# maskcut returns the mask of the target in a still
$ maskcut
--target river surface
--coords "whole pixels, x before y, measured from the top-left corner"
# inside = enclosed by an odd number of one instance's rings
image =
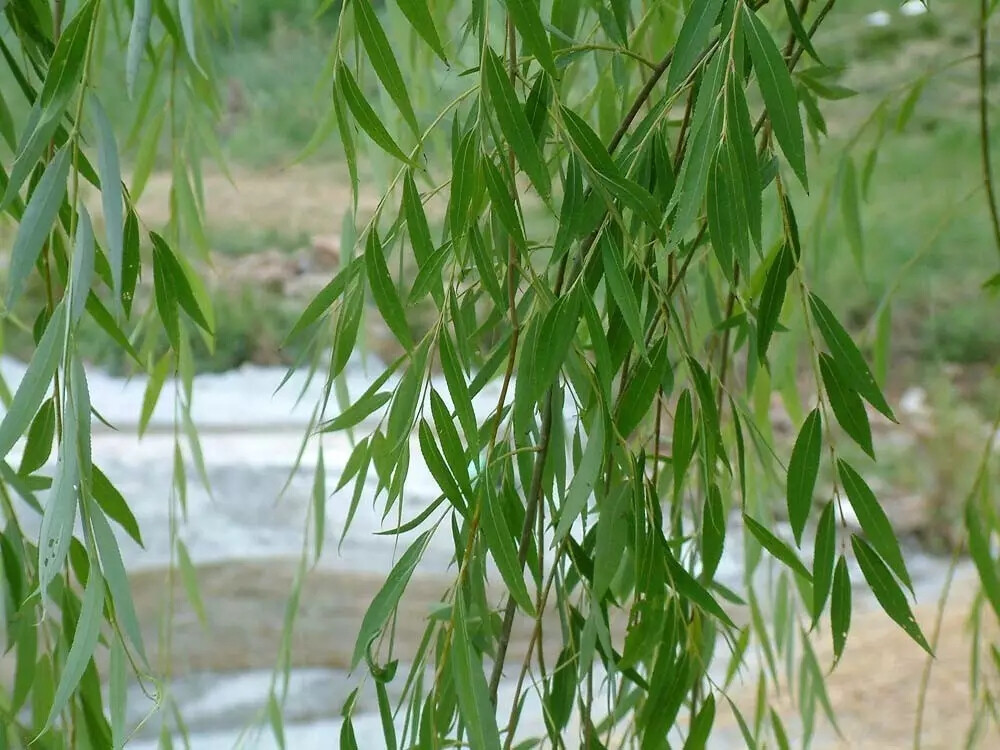
[[[89,381],[94,406],[116,431],[94,422],[93,458],[127,498],[142,528],[144,549],[122,534],[119,538],[148,647],[156,643],[164,607],[173,586],[174,612],[170,664],[170,692],[185,717],[194,749],[278,747],[268,730],[245,732],[264,708],[279,647],[286,604],[304,544],[314,544],[303,527],[311,501],[318,442],[310,441],[297,472],[291,475],[311,413],[321,394],[321,386],[296,373],[279,391],[283,370],[249,367],[234,372],[197,377],[193,404],[211,495],[188,462],[187,515],[179,529],[196,567],[208,622],[203,625],[188,602],[178,576],[168,577],[171,549],[169,529],[174,426],[173,385],[168,381],[145,436],[139,440],[135,430],[145,388],[145,379],[121,380],[92,371]],[[416,515],[438,492],[414,444],[408,481],[399,513],[383,520],[381,507],[373,505],[374,485],[367,487],[349,532],[341,542],[351,486],[327,500],[324,550],[305,579],[293,645],[293,668],[285,719],[286,747],[298,749],[328,748],[338,741],[341,704],[363,676],[348,674],[354,636],[369,602],[411,534],[397,541],[374,533]],[[413,651],[423,632],[423,619],[451,581],[452,539],[447,532],[434,536],[408,590],[398,632],[401,656]],[[949,562],[909,548],[908,559],[920,603],[935,602]],[[154,748],[162,719],[137,686],[131,692],[129,715],[135,724],[145,719],[129,748]],[[365,687],[358,704],[355,726],[361,748],[382,747],[382,733],[373,694]],[[322,442],[329,490],[334,487],[352,446],[346,435],[324,435]],[[722,582],[738,590],[743,577],[741,535],[734,527],[719,572]],[[370,369],[355,361],[347,370],[347,390],[355,397],[368,387]],[[526,732],[544,732],[537,701],[528,700],[523,721]],[[481,418],[495,406],[498,388],[491,384],[477,397],[475,407]],[[25,367],[2,359],[0,369],[9,388],[14,389]],[[734,726],[720,726],[719,747],[742,746]],[[511,659],[515,660],[529,638],[527,625],[515,629]],[[920,663],[911,643],[892,640],[906,662]],[[503,683],[500,708],[511,704],[513,684]],[[957,578],[965,590],[972,579],[964,563]],[[862,616],[873,607],[861,596],[855,606]]]

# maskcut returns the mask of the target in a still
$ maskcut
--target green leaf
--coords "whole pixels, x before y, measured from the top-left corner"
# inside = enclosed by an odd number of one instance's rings
[[[12,309],[20,297],[27,279],[34,268],[57,215],[66,193],[72,148],[66,144],[55,156],[46,169],[31,195],[18,226],[18,232],[10,252],[11,257],[6,300],[7,310]]]
[[[818,63],[823,64],[814,48],[809,34],[804,27],[800,16],[792,1],[793,0],[784,0],[784,7],[793,33],[800,46]]]
[[[454,423],[454,419],[451,412],[435,389],[431,388],[430,395],[432,413],[437,433],[440,439],[445,458],[452,474],[456,478],[466,497],[472,498],[472,481],[469,471],[469,461],[468,456]]]
[[[469,616],[462,591],[456,593],[451,655],[450,660],[460,714],[469,738],[469,747],[484,750],[500,750],[501,744],[496,722],[496,717],[490,698],[481,660],[475,656],[469,625]]]
[[[95,95],[91,101],[97,134],[98,156],[98,168],[100,176],[103,217],[106,233],[108,258],[113,282],[113,291],[116,300],[120,299],[123,291],[124,236],[123,232],[124,220],[122,194],[121,188],[122,182],[118,150],[113,127],[98,99]]]
[[[788,467],[786,493],[788,515],[797,546],[801,546],[801,537],[811,509],[814,490],[819,468],[822,443],[822,423],[820,411],[817,406],[807,417],[795,442]]]
[[[123,750],[126,738],[127,690],[127,657],[122,639],[117,637],[112,640],[110,659],[109,692],[110,721],[112,734],[112,744],[113,750]]]
[[[131,594],[126,570],[121,556],[119,547],[111,527],[103,513],[91,507],[90,519],[101,564],[114,607],[116,619],[122,631],[130,640],[144,663],[147,659],[141,630]]]
[[[161,110],[154,117],[150,124],[144,126],[144,133],[135,155],[130,196],[133,204],[139,200],[155,165],[163,125],[166,119],[165,111]]]
[[[889,520],[873,493],[862,477],[845,461],[841,459],[838,463],[838,472],[851,505],[864,533],[873,547],[882,557],[904,585],[913,592],[913,585],[908,574],[900,547]]]
[[[735,629],[735,625],[731,619],[707,590],[693,577],[683,567],[667,549],[665,556],[669,584],[677,593],[713,616],[725,625]]]
[[[322,432],[331,432],[350,428],[355,426],[384,405],[391,399],[392,395],[388,390],[375,393],[365,393],[360,399],[340,413],[339,415],[320,426]]]
[[[396,0],[396,3],[413,28],[425,41],[444,63],[448,63],[447,58],[427,4],[426,0]]]
[[[370,104],[347,67],[344,63],[340,62],[337,67],[335,83],[338,91],[342,95],[358,124],[373,141],[377,145],[393,157],[410,165],[414,166],[409,158],[395,142]]]
[[[477,422],[467,381],[451,338],[447,331],[442,331],[438,339],[439,356],[449,392],[466,439],[470,444],[470,449],[477,433]]]
[[[157,311],[172,349],[176,352],[180,350],[180,323],[175,283],[171,267],[164,257],[170,252],[162,249],[154,244],[153,255],[154,297]]]
[[[556,68],[548,36],[543,25],[539,11],[539,7],[535,0],[504,0],[507,11],[522,38],[522,42],[527,51],[532,54],[547,74],[554,79],[558,79]]]
[[[413,342],[402,305],[395,286],[389,274],[384,255],[383,248],[376,231],[372,229],[367,240],[365,254],[365,263],[368,281],[376,304],[385,322],[400,343],[408,350],[413,349]]]
[[[619,433],[624,436],[630,436],[653,405],[656,394],[662,383],[663,374],[669,370],[670,366],[666,336],[662,337],[653,347],[648,360],[638,362],[635,367],[618,404],[616,421]]]
[[[95,465],[92,470],[91,487],[91,493],[101,509],[106,515],[120,525],[123,530],[142,548],[144,545],[138,523],[125,499],[102,471]]]
[[[326,485],[324,460],[321,440],[318,449],[317,467],[315,472],[312,496],[313,503],[314,525],[315,559],[318,561],[322,551],[325,532],[326,502]]]
[[[180,18],[180,23],[186,49],[191,61],[197,70],[204,76],[205,74],[198,62],[196,51],[196,44],[195,33],[196,25],[194,0],[178,0],[178,10]]]
[[[440,289],[442,280],[444,276],[443,268],[446,261],[454,258],[453,244],[447,243],[436,250],[421,266],[414,281],[407,299],[408,305],[413,305],[434,289]]]
[[[783,244],[768,269],[758,308],[757,355],[762,362],[766,359],[768,346],[778,322],[784,303],[788,279],[794,267],[794,260],[788,246]]]
[[[628,543],[629,525],[628,513],[632,502],[632,486],[623,482],[598,505],[599,517],[597,527],[597,537],[594,555],[594,573],[591,593],[595,601],[602,599],[608,591],[619,568]]]
[[[51,454],[55,430],[55,412],[53,400],[49,398],[44,401],[32,420],[28,433],[27,440],[18,471],[21,476],[26,476],[41,468],[48,460]]]
[[[41,116],[39,127],[51,119],[59,119],[80,83],[84,68],[95,8],[95,2],[88,0],[76,13],[63,30],[52,54],[40,97]]]
[[[74,691],[80,682],[97,646],[102,618],[102,607],[104,600],[104,586],[100,571],[96,565],[91,566],[73,639],[62,670],[45,726],[46,730],[67,705]]]
[[[120,294],[120,300],[126,316],[130,316],[134,297],[134,293],[139,274],[140,266],[139,237],[138,219],[134,211],[130,209],[127,215],[125,223],[122,268],[122,286]]]
[[[426,420],[421,419],[418,430],[418,438],[422,456],[431,474],[441,491],[455,507],[465,514],[467,509],[465,497],[451,473],[437,445],[432,430]]]
[[[283,346],[294,340],[324,314],[344,293],[349,283],[355,278],[362,268],[363,262],[361,258],[355,258],[342,268],[336,275],[309,303],[285,338]]]
[[[55,310],[21,380],[0,426],[0,455],[7,456],[17,441],[28,427],[46,396],[60,360],[66,329],[66,310],[65,303],[60,303]]]
[[[892,574],[875,551],[860,537],[852,535],[851,542],[857,561],[868,584],[883,610],[922,648],[933,657],[933,653],[913,615],[905,596]]]
[[[975,494],[967,500],[965,510],[965,524],[968,536],[969,553],[977,569],[983,592],[998,618],[1000,618],[1000,576],[998,562],[993,559],[990,548],[990,519],[977,507]],[[980,481],[983,500],[987,500],[988,481]],[[984,503],[982,508],[989,508],[988,504]]]
[[[548,171],[545,166],[544,159],[523,108],[508,77],[504,72],[502,64],[493,51],[487,46],[483,60],[483,71],[487,90],[493,105],[493,110],[505,138],[517,157],[517,161],[528,176],[543,200],[548,200],[551,193],[551,185]]]
[[[810,294],[809,301],[813,317],[839,369],[846,376],[851,387],[855,390],[876,409],[892,421],[896,421],[893,412],[887,403],[865,361],[853,341],[824,302],[814,294]]]
[[[416,186],[413,175],[413,170],[407,170],[404,177],[403,187],[402,212],[405,216],[407,229],[410,239],[410,243],[418,265],[421,269],[435,251],[427,219],[420,194]]]
[[[863,233],[861,223],[861,215],[856,172],[853,160],[850,156],[846,156],[843,163],[841,177],[840,207],[846,235],[856,264],[859,270],[864,273],[864,256]]]
[[[684,82],[708,44],[710,32],[715,25],[725,0],[704,0],[691,4],[677,37],[667,82],[667,90],[672,93]]]
[[[175,300],[191,319],[208,334],[212,334],[212,327],[198,302],[190,279],[187,272],[163,238],[155,232],[150,232],[154,250],[154,274],[157,256],[164,272],[170,279]]]
[[[593,130],[577,113],[567,107],[562,107],[560,111],[566,131],[579,153],[593,170],[607,178],[622,180],[622,175],[607,149]]]
[[[397,561],[382,587],[372,600],[363,618],[358,634],[351,662],[351,671],[355,669],[364,656],[370,643],[378,634],[397,605],[424,550],[433,530],[429,530],[420,535],[409,547]]]
[[[771,35],[757,16],[747,6],[743,6],[743,28],[761,91],[776,139],[790,165],[804,187],[808,190],[804,138],[795,89],[786,64]]]
[[[486,185],[493,211],[505,230],[513,239],[518,249],[523,253],[527,253],[527,246],[517,209],[509,187],[502,173],[488,156],[481,160]],[[483,243],[473,242],[473,249]]]
[[[71,327],[75,326],[83,312],[90,292],[93,279],[95,259],[95,245],[92,225],[89,214],[81,202],[78,211],[78,215],[70,279],[71,292],[69,318]]]
[[[711,160],[722,135],[721,94],[725,79],[725,55],[716,55],[702,75],[698,94],[694,107],[691,127],[685,153],[668,208],[668,212],[676,208],[668,239],[668,245],[673,246],[682,239],[698,215],[704,202],[710,172]]]
[[[849,436],[870,456],[874,458],[871,430],[866,410],[860,396],[848,386],[833,360],[823,353],[819,354],[819,363],[822,380],[837,421]]]
[[[134,0],[132,20],[128,40],[126,56],[126,88],[130,99],[133,97],[140,63],[148,39],[152,16],[153,4],[152,0]]]
[[[285,736],[284,731],[282,709],[278,702],[274,692],[269,693],[267,711],[269,720],[275,740],[280,750],[285,750]]]
[[[604,460],[605,436],[604,415],[597,410],[588,433],[588,442],[567,490],[566,497],[562,504],[557,525],[554,534],[553,546],[557,548],[569,532],[577,517],[583,512],[592,493]]]
[[[836,540],[836,530],[835,505],[834,501],[828,501],[822,513],[817,528],[813,556],[813,596],[812,607],[813,623],[816,623],[821,615],[829,595],[833,576]]]
[[[484,490],[481,496],[482,521],[481,528],[487,545],[510,594],[519,607],[530,616],[534,618],[535,610],[523,576],[523,566],[519,559],[518,546],[515,542],[514,535],[500,506],[500,500],[493,490],[493,486],[488,477],[479,483],[479,487]]]
[[[416,135],[420,135],[418,124],[394,53],[387,37],[369,0],[353,0],[354,16],[357,30],[375,72],[399,110],[401,114]]]
[[[726,515],[720,491],[717,485],[712,484],[707,492],[702,508],[701,531],[701,549],[703,565],[702,580],[711,581],[715,574],[722,557],[725,540],[726,528]]]
[[[177,552],[182,581],[189,601],[203,629],[207,627],[207,618],[199,589],[197,573],[192,563],[186,546],[181,539],[177,539]]]
[[[684,750],[704,750],[708,745],[708,741],[716,713],[714,695],[709,693],[704,703],[692,721],[688,736],[683,746]]]
[[[645,357],[645,332],[640,319],[639,306],[634,293],[633,288],[625,272],[622,260],[621,249],[608,233],[601,238],[602,255],[604,271],[604,279],[619,310],[641,354]]]
[[[812,583],[812,575],[789,546],[748,515],[744,514],[743,519],[747,528],[760,544],[777,559],[806,580]]]
[[[689,390],[685,389],[679,397],[676,405],[672,436],[672,459],[674,479],[674,493],[676,498],[683,484],[684,477],[694,452],[694,424],[693,401]]]
[[[723,144],[715,150],[710,162],[706,199],[709,234],[717,260],[726,278],[732,281],[735,277],[734,255],[738,241],[736,236],[739,231],[745,233],[745,227],[738,216],[735,193],[737,188],[731,183],[735,175],[723,155],[728,152],[727,145]],[[740,261],[739,266],[744,269],[747,263]]]

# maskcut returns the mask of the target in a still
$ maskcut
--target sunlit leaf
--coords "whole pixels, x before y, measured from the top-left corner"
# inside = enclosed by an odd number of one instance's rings
[[[358,32],[376,74],[399,109],[400,113],[415,133],[419,135],[419,127],[394,53],[387,37],[369,0],[353,0],[354,17]]]

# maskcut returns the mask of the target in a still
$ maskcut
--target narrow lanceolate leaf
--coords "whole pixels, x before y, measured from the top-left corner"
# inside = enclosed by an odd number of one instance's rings
[[[101,565],[114,608],[115,616],[120,629],[129,639],[143,662],[147,660],[142,634],[130,589],[126,571],[117,542],[111,527],[103,513],[91,506],[90,517]]]
[[[709,232],[715,254],[721,268],[727,279],[732,280],[736,269],[735,261],[736,236],[737,232],[745,232],[745,227],[739,219],[736,210],[735,190],[733,180],[736,176],[720,156],[727,148],[723,145],[716,149],[710,163],[706,199],[707,216]]]
[[[817,622],[823,610],[830,592],[834,568],[836,537],[836,528],[835,505],[834,501],[828,501],[817,526],[813,557],[813,599],[812,606],[813,624]]]
[[[43,127],[46,120],[59,119],[80,83],[83,73],[96,3],[92,0],[88,0],[76,13],[65,27],[52,54],[42,91],[40,97],[41,117],[39,127]]]
[[[393,139],[383,124],[382,120],[368,102],[347,66],[342,61],[338,66],[336,74],[336,86],[358,124],[372,140],[377,145],[393,157],[408,164],[412,164],[409,158],[403,152]]]
[[[784,5],[792,31],[797,41],[808,54],[818,63],[823,64],[812,44],[810,36],[804,27],[800,16],[792,1],[793,0],[784,0]]]
[[[758,308],[757,357],[763,362],[766,358],[768,346],[778,322],[784,303],[788,279],[794,267],[794,262],[791,251],[783,244],[768,269]]]
[[[26,476],[41,468],[47,461],[51,453],[55,431],[55,411],[53,399],[48,397],[44,402],[32,421],[28,433],[27,440],[18,471],[19,475]]]
[[[518,551],[513,532],[508,524],[498,497],[492,490],[492,484],[487,480],[479,484],[485,491],[482,497],[482,521],[481,526],[487,546],[513,599],[524,612],[533,617],[535,610],[523,576],[523,569],[518,558]]]
[[[60,452],[50,493],[45,506],[39,533],[38,554],[39,588],[44,598],[50,585],[62,568],[69,550],[80,492],[79,427],[75,410],[66,408],[64,415],[63,434],[60,446]]]
[[[758,162],[752,122],[743,86],[737,76],[731,76],[726,85],[726,133],[732,166],[739,176],[739,182],[743,187],[738,196],[745,207],[745,215],[750,236],[759,251],[762,247],[762,201],[761,178]]]
[[[490,199],[491,206],[494,214],[499,220],[504,229],[514,241],[518,249],[523,253],[527,252],[527,246],[516,205],[509,186],[501,171],[489,157],[481,159],[482,172]],[[482,248],[483,244],[470,237],[470,241],[474,253],[478,248]],[[485,283],[494,279],[492,274],[480,273]],[[477,258],[477,264],[481,263]],[[481,255],[486,256],[484,251]]]
[[[321,431],[326,432],[348,429],[355,426],[384,405],[391,399],[392,395],[388,390],[380,392],[364,394],[361,398],[342,412],[336,417],[322,425]]]
[[[640,319],[639,305],[624,269],[621,249],[618,245],[608,234],[601,241],[604,272],[604,278],[613,299],[622,315],[626,325],[641,353],[645,354],[645,334]]]
[[[588,441],[567,492],[566,497],[562,505],[554,536],[553,546],[557,547],[569,532],[576,519],[585,508],[593,492],[593,487],[598,478],[603,461],[605,442],[603,414],[597,411],[588,434]]]
[[[326,505],[326,486],[324,460],[321,442],[318,451],[318,456],[313,488],[313,513],[314,517],[315,559],[318,560],[322,552],[325,529]]]
[[[195,7],[195,0],[178,0],[178,8],[180,19],[181,28],[185,46],[191,61],[198,70],[203,73],[197,59],[195,31],[196,30]]]
[[[787,66],[771,35],[759,18],[747,6],[743,6],[743,29],[758,81],[775,137],[790,165],[803,185],[808,189],[808,184],[806,168],[804,135],[798,108],[797,95]]]
[[[483,70],[485,81],[498,123],[505,138],[517,157],[517,161],[528,176],[542,198],[548,200],[551,190],[549,173],[545,166],[541,151],[534,137],[528,120],[508,76],[504,72],[502,64],[492,50],[487,47],[483,63]]]
[[[735,624],[709,592],[667,551],[665,557],[667,565],[668,583],[677,593],[716,618],[728,627],[735,628]]]
[[[428,8],[427,0],[396,0],[396,3],[413,28],[424,40],[441,60],[447,64],[447,58],[430,12]]]
[[[822,443],[822,428],[820,411],[817,407],[809,415],[803,424],[793,449],[788,468],[786,497],[789,520],[797,545],[801,547],[801,539],[812,503],[812,498],[818,473]]]
[[[848,155],[844,160],[842,169],[841,178],[840,207],[848,242],[856,264],[863,274],[865,266],[864,259],[863,233],[861,222],[861,215],[857,175],[853,159]]]
[[[678,35],[668,76],[667,89],[672,93],[688,76],[708,44],[711,31],[717,20],[724,0],[704,0],[692,4]]]
[[[744,514],[743,520],[748,529],[761,545],[777,559],[781,561],[793,571],[808,581],[812,582],[812,575],[789,546],[748,515]]]
[[[67,144],[56,155],[43,174],[29,200],[19,223],[18,232],[10,253],[11,258],[6,299],[6,306],[9,311],[19,299],[27,279],[34,268],[46,238],[49,234],[66,193],[71,156],[71,147]]]
[[[418,438],[422,456],[431,474],[444,496],[457,508],[464,514],[467,510],[467,504],[465,496],[451,472],[438,447],[431,429],[427,421],[421,418],[418,430]]]
[[[212,328],[198,301],[192,282],[184,268],[164,239],[155,232],[150,232],[150,237],[153,243],[154,253],[154,278],[158,263],[169,286],[170,294],[173,298],[175,303],[200,327],[207,333],[212,334]]]
[[[66,706],[84,674],[97,646],[102,618],[102,606],[104,599],[104,583],[97,565],[91,565],[79,615],[71,646],[66,658],[45,726],[49,727]]]
[[[849,385],[876,409],[892,421],[896,421],[893,413],[886,401],[863,357],[852,339],[823,301],[812,293],[809,298],[812,315],[839,369],[848,379]]]
[[[122,183],[118,150],[113,127],[98,99],[95,97],[91,100],[97,134],[98,156],[98,167],[101,185],[102,208],[106,234],[108,259],[111,271],[113,292],[116,300],[120,299],[122,292],[122,271],[124,256],[124,223],[123,204],[121,187]]]
[[[396,338],[407,349],[412,349],[413,341],[397,290],[391,279],[385,259],[382,245],[374,228],[369,234],[365,251],[365,262],[368,281],[376,304],[385,322]]]
[[[14,445],[31,423],[45,397],[60,360],[63,342],[66,331],[66,308],[64,303],[60,303],[55,310],[20,382],[0,426],[0,456],[7,457]]]
[[[133,10],[132,21],[129,34],[126,55],[126,86],[129,97],[133,97],[140,64],[149,35],[153,9],[153,0],[135,0]]]
[[[990,547],[990,536],[991,520],[983,511],[990,506],[985,502],[977,508],[978,492],[967,500],[965,511],[965,524],[969,539],[969,552],[978,571],[983,592],[998,618],[1000,618],[1000,565],[993,557]],[[983,501],[988,500],[989,485],[987,481],[980,481]]]
[[[405,216],[407,229],[410,239],[410,243],[418,266],[422,267],[428,258],[433,254],[435,249],[431,236],[428,222],[421,197],[414,180],[412,170],[407,170],[404,179],[403,187],[402,212]]]
[[[523,45],[527,51],[534,56],[546,73],[554,79],[558,78],[548,35],[545,30],[539,12],[539,4],[534,0],[504,0],[507,11],[521,36]]]
[[[849,436],[870,456],[875,458],[870,425],[865,407],[859,395],[847,384],[846,379],[831,358],[821,352],[819,356],[820,371],[825,390],[837,421]]]
[[[445,330],[439,337],[439,355],[450,395],[467,442],[472,442],[477,432],[477,422],[467,381],[454,345],[449,334]]]
[[[285,338],[284,345],[294,340],[324,314],[345,292],[349,284],[362,269],[363,263],[362,258],[355,258],[334,277],[309,303]]]
[[[89,214],[82,202],[78,208],[77,223],[70,278],[71,295],[70,300],[70,327],[74,326],[80,318],[84,310],[90,291],[93,279],[95,260],[95,245],[92,225]]]
[[[110,720],[112,735],[112,744],[113,750],[123,750],[126,738],[127,690],[127,656],[121,639],[116,637],[112,641],[110,659],[109,694],[108,700],[110,711]]]
[[[901,588],[878,554],[860,537],[852,535],[852,546],[859,566],[874,595],[885,612],[922,648],[933,657],[933,652],[926,640],[913,614]]]
[[[864,479],[845,460],[838,460],[838,472],[851,505],[864,533],[871,545],[882,557],[903,584],[912,591],[913,586],[907,571],[899,543],[888,518]]]
[[[208,622],[198,583],[198,577],[186,546],[182,540],[177,539],[177,557],[182,580],[186,595],[202,627],[206,627]]]
[[[715,716],[715,700],[713,694],[709,694],[704,704],[692,721],[690,730],[684,745],[684,750],[703,750],[708,747],[708,741]]]
[[[654,346],[647,361],[638,362],[619,401],[616,418],[617,428],[621,435],[629,437],[650,410],[658,390],[661,385],[664,372],[668,371],[670,366],[668,352],[667,340],[664,336]]]
[[[850,626],[852,611],[852,595],[850,578],[845,557],[841,555],[838,559],[834,572],[831,597],[831,627],[834,650],[834,663],[839,662],[843,652]]]
[[[379,633],[398,603],[426,546],[432,531],[427,531],[420,535],[403,554],[392,569],[382,587],[373,599],[363,618],[358,634],[351,662],[352,671],[364,657],[370,643]]]
[[[459,709],[468,737],[469,747],[485,750],[500,750],[501,746],[495,713],[491,702],[481,659],[476,656],[469,628],[469,616],[463,592],[459,591],[456,596],[452,645],[450,660]]]
[[[685,389],[678,399],[675,414],[672,437],[672,457],[674,480],[674,494],[677,495],[683,485],[683,480],[693,454],[694,446],[694,417],[692,397],[689,391]]]
[[[722,557],[725,542],[726,524],[725,510],[719,488],[713,484],[710,488],[705,499],[702,511],[701,545],[703,566],[703,578],[710,581],[714,576]]]
[[[398,108],[400,113],[416,135],[420,135],[419,128],[395,55],[370,1],[371,0],[354,0],[353,4],[355,21],[359,35],[375,72]]]

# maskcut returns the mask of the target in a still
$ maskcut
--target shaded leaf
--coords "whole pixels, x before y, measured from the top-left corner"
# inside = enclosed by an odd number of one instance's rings
[[[852,547],[863,574],[877,600],[885,612],[923,649],[933,657],[932,651],[915,619],[903,592],[889,570],[875,551],[860,537],[852,535]]]
[[[813,493],[819,468],[822,443],[822,421],[818,406],[808,416],[803,424],[795,443],[788,467],[786,491],[786,498],[789,520],[797,545],[801,547],[801,538],[812,504]]]
[[[126,87],[129,97],[133,98],[140,62],[148,39],[152,16],[153,4],[152,0],[134,0],[132,20],[128,39],[126,55]]]
[[[838,463],[838,472],[851,505],[868,540],[907,588],[913,591],[913,585],[908,574],[900,547],[889,520],[874,494],[861,476],[845,461],[841,459]]]

